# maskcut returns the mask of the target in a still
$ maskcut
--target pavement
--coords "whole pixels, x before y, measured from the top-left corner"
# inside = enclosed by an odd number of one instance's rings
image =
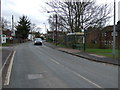
[[[45,45],[58,50],[63,52],[68,53],[72,55],[73,55],[84,58],[88,60],[92,60],[92,61],[104,63],[113,65],[117,65],[120,66],[120,61],[119,60],[107,57],[94,54],[90,53],[83,52],[79,50],[66,48],[59,47],[47,42],[44,42]]]

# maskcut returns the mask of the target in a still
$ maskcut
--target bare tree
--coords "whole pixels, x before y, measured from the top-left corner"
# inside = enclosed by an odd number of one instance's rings
[[[74,2],[74,0],[71,0],[71,2],[62,2],[59,0],[54,0],[51,2],[45,3],[48,5],[52,8],[53,8],[53,11],[57,14],[60,19],[58,22],[58,26],[59,25],[62,27],[66,28],[68,32],[81,32],[82,29],[86,29],[91,26],[94,27],[99,27],[101,28],[105,26],[107,21],[109,20],[111,16],[110,15],[110,10],[109,5],[106,4],[102,5],[98,5],[93,1],[89,0],[88,2]]]
[[[31,26],[31,32],[35,31],[36,27],[36,24],[32,23]]]
[[[52,15],[50,15],[48,21],[50,25],[50,29],[53,30],[55,29],[55,19],[54,21],[55,15],[54,14]]]
[[[42,28],[38,27],[36,28],[36,32],[37,32],[41,33],[41,29]]]
[[[1,22],[2,20],[2,29],[6,29],[10,28],[10,22],[3,18],[2,18]]]

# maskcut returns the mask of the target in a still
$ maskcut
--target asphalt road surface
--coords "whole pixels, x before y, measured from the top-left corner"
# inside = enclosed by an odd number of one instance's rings
[[[7,86],[4,87],[7,88],[118,88],[118,67],[116,66],[109,65],[95,62],[87,60],[86,59],[70,55],[66,53],[58,51],[49,47],[45,46],[46,45],[40,46],[35,46],[34,47],[33,42],[29,42],[20,45],[16,47],[16,53],[14,59],[12,71],[10,80],[10,84]]]
[[[12,47],[2,47],[2,66],[4,64],[12,49]]]

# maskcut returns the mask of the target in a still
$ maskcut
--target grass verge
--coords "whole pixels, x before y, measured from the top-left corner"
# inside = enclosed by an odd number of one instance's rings
[[[117,59],[120,59],[120,50],[116,50],[116,53],[115,58],[112,54],[112,49],[87,49],[86,52],[90,53],[94,53],[95,54],[104,56]]]
[[[3,43],[2,46],[10,46],[12,44],[8,43]]]

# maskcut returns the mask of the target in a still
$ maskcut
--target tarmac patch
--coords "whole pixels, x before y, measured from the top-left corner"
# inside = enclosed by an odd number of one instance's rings
[[[43,74],[28,74],[28,79],[31,80],[35,79],[39,79],[43,78]]]

